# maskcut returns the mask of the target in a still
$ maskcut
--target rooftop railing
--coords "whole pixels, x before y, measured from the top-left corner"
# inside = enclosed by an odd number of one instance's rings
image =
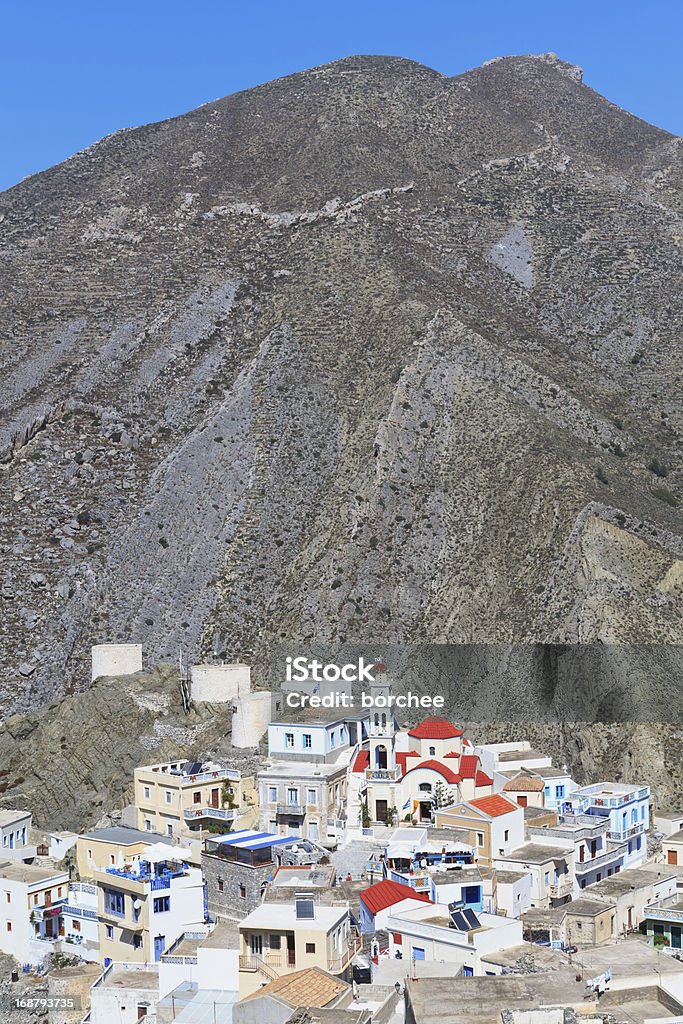
[[[83,892],[92,895],[97,895],[97,886],[89,883],[79,882],[70,882],[69,886],[71,892]]]
[[[202,772],[192,775],[187,775],[184,771],[176,773],[182,777],[182,784],[189,786],[212,781],[222,781],[227,780],[237,782],[241,780],[241,775],[240,771],[234,769],[221,768]]]
[[[595,807],[605,807],[609,808],[618,807],[635,800],[649,799],[650,793],[649,787],[635,788],[628,788],[620,792],[610,792],[601,784],[593,784],[576,790],[572,795],[572,801],[583,800]]]
[[[143,864],[138,871],[131,868],[110,867],[105,869],[106,874],[118,878],[124,879],[142,884],[151,883],[151,889],[170,888],[172,878],[181,877],[187,874],[187,869],[186,865],[179,869],[165,869],[159,870],[155,873],[150,867]]]
[[[683,924],[683,899],[679,896],[675,896],[667,899],[661,900],[646,906],[644,912],[644,918],[649,919],[660,920],[679,924]]]

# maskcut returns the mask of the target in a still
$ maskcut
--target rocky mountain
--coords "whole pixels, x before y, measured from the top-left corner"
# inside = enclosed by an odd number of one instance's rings
[[[682,141],[622,111],[582,83],[580,70],[551,55],[502,58],[454,78],[399,58],[353,57],[230,96],[171,120],[120,132],[0,195],[1,691],[7,713],[87,687],[90,644],[117,639],[143,641],[148,661],[237,655],[260,666],[274,643],[292,640],[680,643],[683,638],[681,275],[683,160]]]
[[[32,713],[10,715],[0,726],[0,806],[29,807],[39,828],[80,830],[95,825],[102,815],[133,802],[133,769],[141,764],[155,763],[177,757],[180,750],[188,758],[204,756],[209,750],[218,757],[229,755],[232,764],[253,775],[254,758],[247,753],[230,750],[229,719],[226,708],[200,703],[184,708],[177,674],[173,666],[162,665],[151,671],[119,679],[99,678],[89,690],[62,697]]]

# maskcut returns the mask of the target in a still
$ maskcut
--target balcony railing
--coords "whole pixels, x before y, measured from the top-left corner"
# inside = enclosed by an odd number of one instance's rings
[[[40,921],[58,916],[64,912],[64,908],[68,897],[63,897],[58,899],[53,899],[49,905],[35,906],[31,908],[35,920]]]
[[[343,952],[341,956],[330,960],[328,967],[329,973],[336,974],[341,973],[348,965],[354,956],[358,954],[362,948],[362,939],[359,934],[350,939],[347,947]]]
[[[267,961],[263,956],[255,955],[239,955],[239,971],[259,972],[263,974],[272,981],[280,976],[277,967],[282,967],[282,963],[281,958],[277,957],[277,964],[270,956]]]
[[[365,777],[368,782],[382,783],[384,782],[389,783],[397,781],[400,776],[400,768],[396,767],[394,768],[367,768],[365,771]]]
[[[616,831],[608,831],[606,834],[608,840],[617,841],[623,841],[635,836],[643,834],[645,830],[645,822],[639,822],[639,823],[628,828],[628,829]]]
[[[592,870],[623,859],[623,850],[615,849],[604,853],[583,861],[575,861],[575,873],[582,875],[587,873]]]
[[[232,821],[237,817],[238,813],[237,809],[233,808],[223,808],[207,806],[195,808],[184,811],[184,817],[185,821],[191,821],[203,818],[211,818],[226,821]]]
[[[419,892],[431,892],[431,882],[429,872],[419,870],[411,874],[404,874],[394,870],[390,870],[389,875],[389,879],[414,889]]]
[[[98,921],[98,915],[95,911],[71,905],[65,905],[63,909],[64,915],[76,918],[80,918]]]
[[[573,891],[573,885],[571,880],[555,884],[549,885],[549,894],[551,898],[559,898],[571,894]]]
[[[302,816],[306,813],[303,805],[297,802],[298,803],[277,803],[277,815],[287,815]]]

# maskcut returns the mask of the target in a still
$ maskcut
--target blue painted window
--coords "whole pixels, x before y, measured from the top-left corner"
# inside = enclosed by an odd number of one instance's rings
[[[170,896],[163,896],[154,899],[154,913],[161,913],[170,911]]]
[[[123,894],[107,890],[105,892],[105,910],[111,914],[121,917],[125,916],[125,898]]]
[[[481,886],[476,885],[462,887],[462,896],[463,902],[467,905],[476,904],[481,902]]]

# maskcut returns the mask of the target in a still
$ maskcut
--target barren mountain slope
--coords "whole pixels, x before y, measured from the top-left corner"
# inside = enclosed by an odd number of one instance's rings
[[[504,58],[452,79],[403,59],[358,56],[231,96],[175,119],[117,134],[0,196],[1,536],[1,689],[6,707],[21,707],[87,684],[90,643],[117,638],[143,641],[149,658],[219,654],[256,660],[278,639],[681,641],[681,328],[681,141],[621,111],[581,83],[579,70],[548,56]]]

